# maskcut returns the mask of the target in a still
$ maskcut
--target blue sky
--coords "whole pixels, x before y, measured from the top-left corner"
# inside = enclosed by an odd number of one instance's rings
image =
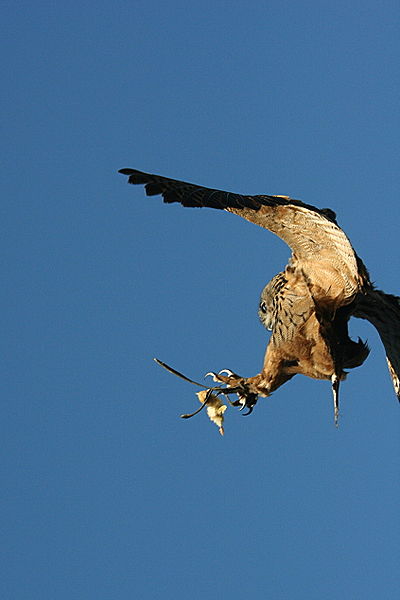
[[[389,599],[397,597],[400,536],[399,505],[399,407],[391,387],[382,346],[374,329],[360,320],[352,323],[352,335],[367,338],[373,350],[364,367],[353,371],[343,386],[340,429],[334,428],[329,384],[297,377],[258,405],[250,418],[228,409],[224,439],[203,414],[187,422],[178,415],[196,408],[195,388],[162,370],[151,360],[155,355],[197,380],[207,371],[228,367],[248,377],[258,372],[268,337],[257,319],[258,296],[265,283],[286,264],[290,250],[273,235],[223,212],[163,205],[159,198],[145,198],[142,188],[129,187],[117,169],[132,167],[231,191],[291,195],[314,205],[332,207],[379,288],[400,294],[398,237],[399,209],[399,8],[396,2],[259,2],[147,2],[5,2],[3,6],[3,94],[2,98],[4,261],[2,449],[2,597],[17,599],[233,598],[290,600]]]

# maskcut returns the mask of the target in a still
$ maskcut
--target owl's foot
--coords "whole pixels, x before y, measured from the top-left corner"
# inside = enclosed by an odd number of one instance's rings
[[[227,369],[225,369],[217,373],[211,372],[206,374],[213,377],[214,381],[225,384],[226,388],[220,388],[220,393],[226,395],[233,394],[237,394],[238,399],[229,403],[233,406],[239,407],[239,410],[243,410],[247,407],[247,412],[242,414],[246,416],[251,414],[258,399],[258,393],[253,388],[249,380],[238,375]],[[227,375],[223,375],[223,373],[227,373]]]

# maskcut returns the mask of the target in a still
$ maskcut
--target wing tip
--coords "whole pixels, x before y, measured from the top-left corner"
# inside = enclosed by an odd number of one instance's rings
[[[133,184],[145,184],[149,182],[149,175],[146,173],[130,168],[123,168],[118,170],[118,173],[128,176],[128,183]]]

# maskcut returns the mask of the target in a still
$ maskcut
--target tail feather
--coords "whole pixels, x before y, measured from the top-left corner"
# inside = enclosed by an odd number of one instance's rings
[[[371,289],[365,295],[361,295],[357,302],[353,316],[367,320],[374,325],[378,332],[385,347],[388,366],[396,395],[400,402],[400,298],[396,296],[385,293],[379,290]]]

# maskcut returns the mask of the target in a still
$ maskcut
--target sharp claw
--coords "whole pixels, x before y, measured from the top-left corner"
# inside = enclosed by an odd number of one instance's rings
[[[239,396],[238,401],[239,405],[240,403],[239,411],[243,411],[246,407],[249,408],[247,404],[247,400],[246,396]]]
[[[213,372],[209,372],[205,374],[204,378],[208,378],[206,377],[211,376],[215,382],[220,381],[217,378],[217,374]]]
[[[224,373],[225,373],[229,376],[232,376],[233,374],[233,372],[231,370],[227,369],[223,369],[217,374],[220,375]]]

